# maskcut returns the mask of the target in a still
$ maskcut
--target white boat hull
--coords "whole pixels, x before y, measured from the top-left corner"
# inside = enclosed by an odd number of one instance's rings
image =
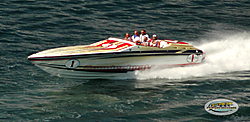
[[[150,56],[136,57],[124,58],[102,59],[94,60],[93,58],[87,59],[83,58],[75,59],[51,60],[47,61],[33,61],[34,64],[43,70],[53,75],[61,77],[76,78],[92,79],[101,78],[105,78],[120,77],[122,73],[123,74],[129,73],[134,74],[131,72],[138,70],[144,70],[149,69],[153,67],[157,67],[164,68],[179,66],[193,65],[201,63],[203,56],[204,55],[197,55],[197,58],[195,62],[188,62],[188,58],[191,56],[189,55],[170,56],[172,55],[168,56],[153,56],[155,57]],[[76,61],[80,64],[77,66],[72,65],[72,61]],[[68,66],[66,65],[69,61],[70,65]]]

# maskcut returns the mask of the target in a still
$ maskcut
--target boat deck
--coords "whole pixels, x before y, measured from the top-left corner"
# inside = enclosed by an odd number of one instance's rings
[[[186,43],[178,43],[175,41],[171,41],[167,42],[168,46],[169,47],[163,48],[153,47],[136,45],[135,43],[128,41],[120,39],[114,38],[109,38],[109,39],[97,42],[90,45],[82,45],[65,47],[50,49],[43,51],[37,53],[30,56],[31,57],[43,57],[58,56],[77,55],[91,54],[104,53],[116,52],[129,51],[133,50],[134,51],[139,51],[166,50],[180,50],[180,51],[176,53],[181,53],[187,50],[197,50],[193,46]]]

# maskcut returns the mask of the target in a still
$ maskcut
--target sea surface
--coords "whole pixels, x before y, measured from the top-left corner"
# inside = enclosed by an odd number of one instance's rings
[[[15,0],[1,0],[0,5],[0,121],[19,121],[42,122],[71,121],[78,122],[88,121],[161,122],[170,121],[191,122],[207,122],[220,121],[225,122],[250,121],[250,0],[140,0],[136,1],[128,0],[93,0]],[[155,33],[159,39],[174,39],[188,42],[205,51],[207,57],[201,65],[166,69],[157,69],[140,72],[135,72],[135,78],[125,77],[114,79],[96,79],[92,80],[80,79],[68,79],[50,75],[32,64],[27,58],[31,54],[47,49],[58,47],[89,44],[112,37],[123,38],[128,31],[131,35],[135,29],[139,31],[144,28],[150,36]],[[221,98],[232,100],[239,105],[239,109],[236,113],[225,116],[212,115],[205,111],[204,106],[209,101]]]

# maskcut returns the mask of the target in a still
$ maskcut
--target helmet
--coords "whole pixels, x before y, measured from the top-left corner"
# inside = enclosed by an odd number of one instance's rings
[[[157,37],[154,33],[153,38],[156,38],[157,40]]]

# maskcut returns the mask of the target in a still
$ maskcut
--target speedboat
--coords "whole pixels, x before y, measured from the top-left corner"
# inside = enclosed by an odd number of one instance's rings
[[[28,56],[28,60],[38,67],[45,71],[49,73],[60,77],[89,79],[108,78],[116,77],[119,74],[133,73],[136,71],[147,70],[153,68],[167,68],[171,67],[193,65],[200,64],[205,57],[205,53],[201,50],[185,42],[180,42],[176,40],[158,40],[163,45],[156,47],[145,46],[137,45],[136,43],[117,38],[110,38],[88,45],[81,45],[65,47],[61,47],[52,49],[45,50]]]

